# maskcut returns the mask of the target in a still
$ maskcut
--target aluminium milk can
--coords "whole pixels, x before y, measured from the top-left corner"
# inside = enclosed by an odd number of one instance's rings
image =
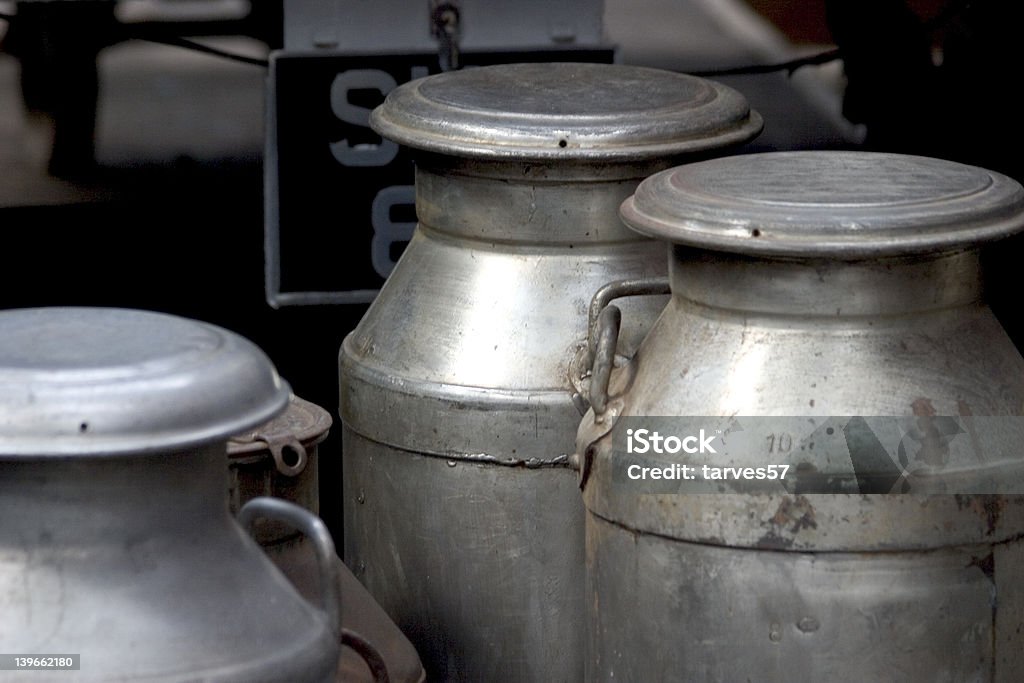
[[[283,413],[240,434],[232,435],[227,445],[229,473],[228,492],[229,509],[233,515],[248,501],[259,496],[272,496],[293,502],[315,514],[319,514],[318,444],[326,438],[332,421],[329,413],[320,407],[293,395]],[[261,518],[254,523],[253,534],[264,550],[287,575],[289,564],[301,563],[309,540],[299,531],[281,522]],[[313,585],[308,596],[315,596],[317,588]]]
[[[1024,403],[1024,361],[981,297],[980,245],[1020,230],[1024,222],[1024,191],[1015,181],[994,172],[940,160],[887,154],[806,152],[755,155],[713,160],[665,171],[645,180],[621,208],[627,225],[670,243],[671,300],[628,365],[611,371],[610,387],[595,382],[578,438],[587,516],[587,680],[826,681],[1007,681],[1019,678],[1024,650],[1024,502],[1024,475],[1020,417]],[[617,313],[612,306],[602,311],[596,364],[608,366]],[[652,456],[657,430],[663,455]]]
[[[285,412],[269,421],[231,437],[227,446],[229,470],[228,497],[230,510],[234,515],[248,502],[260,496],[270,496],[292,502],[315,514],[319,512],[318,468],[320,443],[327,437],[332,421],[330,414],[319,406],[293,395]],[[335,680],[341,683],[381,680],[381,670],[395,683],[420,683],[424,676],[421,664],[413,647],[343,564],[336,558],[341,604],[342,648]],[[253,534],[267,555],[307,600],[317,600],[320,593],[320,571],[316,549],[310,538],[294,527],[273,519],[254,519]]]
[[[156,313],[118,309],[53,308],[0,311],[0,651],[7,653],[80,655],[79,671],[4,671],[4,680],[169,681],[331,681],[338,659],[338,603],[325,600],[323,611],[305,602],[228,513],[225,464],[228,438],[285,410],[290,391],[261,350],[237,335],[212,325]],[[323,575],[333,577],[333,546],[321,522],[293,507],[289,513],[316,536]],[[248,517],[280,514],[262,498],[242,510]]]
[[[615,209],[642,178],[675,162],[748,140],[760,130],[760,118],[737,92],[706,80],[653,69],[595,64],[529,64],[478,68],[429,77],[396,88],[370,118],[376,132],[415,149],[418,228],[395,270],[357,328],[346,339],[340,352],[340,410],[343,426],[346,561],[416,646],[431,679],[478,681],[578,681],[582,679],[583,513],[568,460],[579,416],[569,366],[586,344],[587,312],[592,295],[607,282],[665,275],[663,249],[622,226]],[[623,304],[629,318],[619,351],[630,354],[664,302],[654,297],[636,297]]]

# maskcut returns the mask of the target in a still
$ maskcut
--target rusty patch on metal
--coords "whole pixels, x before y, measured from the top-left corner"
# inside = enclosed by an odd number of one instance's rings
[[[957,403],[959,415],[965,419],[962,421],[968,433],[976,459],[980,462],[984,462],[986,458],[975,427],[973,417],[973,412],[967,402],[959,398]]]
[[[805,496],[797,495],[794,499],[784,495],[778,508],[770,521],[772,525],[778,528],[786,527],[791,523],[790,533],[797,533],[803,529],[817,528],[814,509]]]
[[[971,561],[967,566],[968,568],[973,567],[978,567],[990,580],[994,582],[994,553],[990,553],[983,557],[972,557]]]
[[[995,531],[1002,513],[1005,501],[1000,495],[983,496],[982,504],[987,520],[987,535],[992,535]]]
[[[955,495],[954,499],[960,511],[967,510],[977,515],[985,517],[986,527],[986,535],[994,535],[1007,502],[1003,496],[993,494],[991,495]]]
[[[914,415],[920,417],[931,417],[936,415],[936,411],[929,398],[921,397],[912,402],[911,406]]]
[[[951,417],[936,416],[936,411],[929,398],[920,397],[911,403],[913,413],[917,418],[917,431],[919,432],[915,438],[921,445],[914,457],[915,460],[920,460],[930,465],[942,467],[947,464],[949,456],[949,441],[956,435],[964,431],[957,420]],[[906,454],[901,441],[900,450],[900,458],[902,464]],[[969,413],[969,406],[961,405],[961,410],[966,406]]]
[[[761,549],[784,550],[791,548],[794,543],[792,539],[783,537],[779,535],[773,530],[767,533],[755,543],[755,547]]]

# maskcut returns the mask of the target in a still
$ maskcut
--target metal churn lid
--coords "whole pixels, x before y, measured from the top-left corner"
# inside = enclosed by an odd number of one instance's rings
[[[998,172],[938,159],[882,153],[818,151],[758,154],[704,161],[663,171],[642,182],[635,193],[622,204],[621,214],[627,225],[644,234],[671,242],[705,249],[765,256],[810,257],[853,259],[961,250],[1017,232],[1024,226],[1024,187]]]
[[[214,325],[159,313],[135,310],[94,308],[40,308],[0,311],[0,455],[17,457],[118,455],[179,449],[219,441],[269,419],[286,408],[291,391],[262,351],[246,339]]]
[[[746,141],[761,131],[762,121],[739,92],[712,81],[668,71],[633,66],[579,63],[543,63],[490,66],[446,73],[408,83],[393,90],[371,116],[371,125],[378,133],[407,146],[441,154],[479,159],[561,160],[623,162],[693,153]]]
[[[308,450],[325,439],[332,424],[332,419],[329,413],[319,406],[293,395],[286,411],[268,422],[256,426],[240,434],[233,435],[228,443],[228,458],[237,459],[269,452],[281,474],[295,476],[305,467]],[[289,457],[296,458],[297,462],[288,463]]]

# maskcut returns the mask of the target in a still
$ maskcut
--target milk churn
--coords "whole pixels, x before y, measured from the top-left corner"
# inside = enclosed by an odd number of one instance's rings
[[[591,409],[580,426],[577,443],[587,515],[587,680],[822,681],[1009,681],[1020,675],[1024,642],[1024,502],[1024,477],[1021,418],[1024,401],[1024,361],[981,297],[980,245],[1020,230],[1024,222],[1024,191],[1014,180],[982,169],[934,159],[884,154],[803,151],[712,160],[664,171],[643,182],[621,210],[628,226],[669,242],[672,299],[628,364],[610,368],[618,313],[612,305],[601,313],[594,375]]]
[[[327,436],[332,422],[330,414],[319,406],[293,395],[286,411],[271,420],[230,438],[228,445],[229,480],[228,484],[230,512],[237,513],[250,501],[261,496],[270,496],[289,501],[314,513],[319,511],[318,473],[319,445]],[[336,560],[341,604],[342,648],[335,680],[341,683],[387,680],[397,683],[421,683],[424,673],[414,648],[358,582],[347,567]],[[320,594],[321,571],[315,547],[308,536],[277,520],[257,518],[253,520],[253,534],[267,555],[307,599],[316,600]]]
[[[586,64],[499,65],[442,74],[399,86],[370,117],[374,130],[415,150],[417,228],[411,242],[374,304],[343,346],[340,355],[340,402],[343,425],[346,561],[415,644],[431,678],[473,681],[577,681],[582,678],[583,512],[568,461],[581,409],[569,366],[585,346],[588,305],[595,291],[612,281],[664,276],[665,257],[656,244],[622,227],[615,209],[646,175],[684,159],[747,140],[760,131],[760,118],[734,90],[694,77],[644,68]],[[619,350],[630,354],[664,302],[654,297],[636,297],[623,304],[631,317]]]
[[[243,433],[232,436],[228,442],[229,485],[229,509],[235,515],[246,501],[259,496],[271,496],[291,501],[315,514],[319,513],[318,444],[325,439],[332,422],[330,414],[322,408],[293,395],[284,413]],[[277,521],[260,519],[254,524],[254,536],[271,558],[287,575],[290,558],[303,554],[299,548],[309,542],[297,529]],[[316,587],[310,588],[315,595]]]
[[[115,309],[51,308],[0,312],[0,651],[6,653],[79,655],[78,671],[4,671],[3,679],[103,681],[331,681],[338,659],[339,613],[335,590],[326,590],[322,609],[305,602],[228,513],[224,451],[229,437],[268,420],[287,406],[290,390],[261,351],[243,338],[215,326],[156,313]],[[297,508],[263,498],[245,508],[246,517],[290,518],[312,536],[326,585],[336,586],[333,545],[321,522]]]

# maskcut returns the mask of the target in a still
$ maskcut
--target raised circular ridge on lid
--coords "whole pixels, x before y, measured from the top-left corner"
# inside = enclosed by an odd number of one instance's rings
[[[627,225],[644,234],[680,244],[751,255],[816,256],[847,259],[953,250],[1005,237],[1024,228],[1024,188],[1013,179],[993,171],[939,159],[886,153],[817,151],[768,153],[727,157],[681,166],[655,174],[642,182],[633,196],[623,202],[620,214]]]
[[[539,160],[549,159],[627,161],[687,153],[744,142],[760,132],[762,121],[739,92],[715,82],[669,71],[621,65],[577,63],[533,63],[472,68],[423,78],[397,87],[371,115],[371,125],[380,135],[416,149],[469,158]]]
[[[0,311],[0,457],[96,456],[176,450],[222,441],[283,411],[291,392],[262,351],[243,337],[210,324],[155,312],[108,308],[53,308]]]

